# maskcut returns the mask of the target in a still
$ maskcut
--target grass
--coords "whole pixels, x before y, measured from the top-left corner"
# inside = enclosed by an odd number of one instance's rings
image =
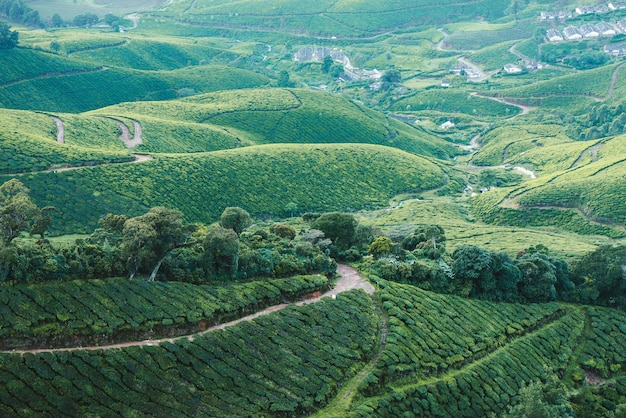
[[[68,141],[64,144],[57,143],[57,128],[52,118],[48,115],[26,111],[2,109],[0,113],[0,124],[4,127],[0,132],[0,153],[5,156],[0,162],[0,173],[18,173],[56,168],[71,165],[83,165],[104,162],[112,162],[127,161],[132,158],[128,152],[117,139],[116,131],[113,126],[99,119],[80,118],[72,115],[64,115],[68,119],[66,136]]]
[[[452,146],[422,129],[404,124],[341,97],[308,90],[264,89],[247,89],[234,91],[225,91],[197,96],[175,101],[128,103],[97,110],[91,114],[133,118],[145,126],[145,145],[138,147],[137,151],[162,152],[198,152],[258,144],[281,143],[369,143],[395,147],[412,153],[448,159],[457,152]]]
[[[439,197],[422,194],[422,199],[415,200],[415,196],[398,197],[391,202],[391,209],[359,212],[359,221],[365,224],[374,226],[390,236],[405,236],[412,232],[419,224],[440,224],[446,232],[446,248],[450,253],[463,244],[475,245],[495,251],[504,251],[513,256],[522,250],[541,243],[547,246],[556,255],[569,259],[579,257],[593,250],[599,245],[609,243],[611,239],[601,236],[580,235],[571,232],[528,226],[501,226],[483,222],[473,214],[466,201],[448,197]]]
[[[445,182],[442,169],[426,159],[393,148],[361,144],[303,145],[270,145],[200,154],[173,156],[160,156],[151,161],[138,164],[122,164],[89,168],[70,172],[48,173],[24,176],[20,179],[32,190],[32,196],[39,206],[52,205],[58,209],[54,225],[56,232],[68,233],[87,232],[95,227],[98,218],[109,212],[122,213],[133,216],[143,212],[146,208],[160,205],[181,210],[189,221],[208,223],[215,221],[227,206],[241,206],[256,216],[267,215],[283,215],[286,204],[293,202],[297,204],[300,211],[331,210],[347,211],[384,206],[390,197],[400,192],[426,190],[440,186]]]
[[[82,112],[126,101],[143,100],[159,100],[176,98],[182,89],[189,89],[193,92],[203,92],[219,90],[227,88],[242,88],[259,86],[267,83],[268,79],[252,72],[221,66],[199,66],[170,71],[151,72],[116,68],[102,68],[90,71],[60,75],[51,74],[41,78],[34,78],[17,83],[0,87],[0,104],[6,108],[13,108],[59,112]]]

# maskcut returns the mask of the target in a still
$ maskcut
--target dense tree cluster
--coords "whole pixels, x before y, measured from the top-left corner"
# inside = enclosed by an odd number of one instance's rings
[[[143,215],[130,218],[124,215],[109,214],[99,220],[99,227],[88,238],[76,240],[73,244],[55,247],[44,237],[53,220],[55,207],[38,208],[31,200],[28,189],[15,178],[0,186],[0,281],[29,282],[63,279],[86,279],[119,276],[143,276],[151,280],[173,280],[200,283],[215,280],[235,280],[256,277],[278,277],[315,272],[325,274],[335,272],[336,260],[362,261],[362,266],[383,279],[411,283],[428,290],[493,301],[533,303],[559,300],[626,308],[626,247],[601,247],[570,266],[563,260],[550,254],[548,248],[540,244],[519,252],[515,258],[503,252],[495,252],[471,245],[462,245],[451,253],[447,253],[445,232],[440,225],[420,225],[410,233],[392,238],[374,235],[372,228],[361,225],[353,215],[340,212],[306,214],[301,218],[311,226],[298,231],[284,222],[255,225],[248,211],[238,207],[229,207],[224,210],[218,223],[209,226],[184,224],[182,212],[162,207],[153,208]],[[15,239],[27,231],[41,238],[36,242]]]
[[[42,27],[43,25],[40,19],[39,12],[29,7],[26,3],[21,0],[0,0],[0,16],[4,16],[14,22],[22,23],[27,26]]]
[[[0,21],[0,49],[9,49],[13,48],[17,46],[18,42],[19,33],[17,31],[13,31],[9,25],[2,21]]]
[[[72,245],[53,246],[45,238],[45,234],[53,219],[54,208],[47,207],[40,209],[30,200],[27,187],[14,178],[0,187],[0,281],[35,282],[50,280],[103,278],[115,276],[145,276],[150,280],[173,280],[203,283],[212,280],[231,280],[262,276],[278,277],[315,272],[328,274],[335,271],[337,263],[328,256],[331,241],[326,239],[322,231],[316,230],[302,231],[299,235],[290,225],[278,224],[246,230],[253,222],[247,211],[237,207],[226,208],[217,224],[209,226],[184,224],[182,212],[162,207],[153,208],[143,215],[130,218],[124,215],[109,214],[100,219],[99,226],[88,238],[76,240]],[[16,240],[20,234],[30,230],[31,235],[38,235],[42,238],[38,242]]]
[[[570,268],[564,260],[550,255],[549,249],[540,244],[522,251],[514,258],[503,252],[495,252],[471,245],[462,245],[449,255],[445,250],[445,233],[439,225],[421,225],[411,233],[401,238],[394,246],[389,238],[379,236],[370,247],[370,254],[374,257],[362,263],[374,274],[384,279],[414,284],[424,289],[494,301],[533,303],[557,300],[626,308],[626,247],[601,247],[596,251],[584,257]]]

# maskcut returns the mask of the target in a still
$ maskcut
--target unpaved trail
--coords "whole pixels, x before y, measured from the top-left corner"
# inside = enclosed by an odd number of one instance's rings
[[[57,128],[57,142],[60,144],[64,144],[65,131],[64,130],[64,125],[61,119],[57,117],[51,116],[55,123]]]
[[[606,99],[608,99],[612,96],[617,80],[618,75],[620,68],[625,64],[623,63],[622,63],[615,68],[612,74],[611,80],[609,88],[607,92]]]
[[[119,349],[127,347],[146,346],[154,346],[166,342],[172,343],[177,340],[181,340],[185,339],[192,341],[197,337],[201,336],[207,333],[226,328],[237,324],[244,321],[249,321],[260,316],[268,314],[283,309],[291,304],[282,304],[271,306],[253,314],[225,323],[214,326],[195,334],[180,337],[128,342],[108,345],[46,349],[19,350],[1,351],[0,353],[10,353],[22,355],[28,353],[34,354],[48,352],[87,351],[115,349]],[[334,288],[318,297],[299,301],[292,304],[299,306],[317,302],[324,297],[328,296],[333,297],[340,293],[350,290],[357,289],[361,289],[369,294],[373,294],[375,290],[373,286],[359,275],[357,271],[352,268],[345,265],[339,264],[337,270],[340,277]]]
[[[115,162],[106,162],[95,164],[79,166],[72,166],[56,168],[48,169],[39,171],[35,171],[18,173],[4,173],[1,175],[11,176],[15,177],[29,174],[46,173],[56,172],[55,173],[61,172],[78,170],[100,166],[108,165],[129,164],[140,163],[148,161],[154,158],[150,155],[142,155],[136,154],[132,156],[135,158],[131,161]]]
[[[134,134],[131,140],[131,136],[130,131],[127,125],[119,120],[112,119],[117,123],[121,130],[119,138],[126,146],[126,147],[130,149],[134,148],[138,145],[143,143],[142,138],[142,130],[141,126],[139,122],[133,120]]]
[[[522,112],[507,119],[510,120],[522,115],[528,114],[532,108],[532,107],[502,98],[499,98],[480,94],[476,92],[472,92],[471,95],[474,96],[488,99],[496,101],[505,104],[515,106],[521,109]]]

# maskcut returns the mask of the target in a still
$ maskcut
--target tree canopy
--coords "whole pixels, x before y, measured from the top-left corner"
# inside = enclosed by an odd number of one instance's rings
[[[181,212],[163,207],[153,207],[148,213],[125,221],[122,232],[123,238],[122,250],[127,259],[127,263],[131,279],[139,271],[149,268],[153,269],[149,279],[153,280],[164,258],[169,252],[186,244],[195,227],[193,225],[187,226],[183,225]]]
[[[18,40],[19,35],[17,31],[14,31],[9,28],[11,28],[6,22],[0,21],[0,49],[11,49],[17,46]]]
[[[311,226],[315,229],[321,230],[327,238],[331,239],[332,241],[340,250],[349,248],[354,243],[356,236],[356,230],[358,223],[354,216],[350,214],[338,212],[331,212],[323,214],[314,221]]]
[[[37,207],[31,200],[28,194],[29,190],[18,179],[12,179],[0,186],[0,239],[3,245],[7,245],[23,231],[28,229],[30,222],[40,213]]]
[[[220,224],[223,228],[230,229],[234,230],[237,235],[240,235],[246,228],[252,224],[252,219],[249,213],[243,209],[238,207],[227,207],[223,212],[220,218]]]

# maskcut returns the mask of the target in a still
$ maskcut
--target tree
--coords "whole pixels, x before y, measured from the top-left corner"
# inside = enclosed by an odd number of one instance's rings
[[[237,235],[240,235],[243,230],[244,230],[252,224],[252,219],[248,212],[243,209],[239,207],[227,207],[221,215],[220,220],[220,224],[223,228],[230,229],[234,230]]]
[[[326,55],[324,58],[321,68],[322,72],[326,74],[329,73],[330,69],[334,62],[333,58],[329,55]]]
[[[29,190],[18,179],[12,179],[0,186],[0,239],[2,244],[7,245],[23,231],[28,229],[30,223],[39,211],[37,207],[31,200],[28,194]]]
[[[341,77],[344,73],[345,71],[343,65],[338,65],[340,64],[336,65],[333,65],[330,70],[330,74],[333,78],[337,78]]]
[[[190,237],[196,227],[192,225],[183,226],[181,212],[163,207],[154,207],[146,214],[126,220],[123,227],[123,242],[122,246],[123,254],[127,259],[127,263],[131,279],[141,269],[149,268],[153,269],[148,280],[154,280],[161,265],[168,253],[174,249],[187,245]]]
[[[285,224],[272,224],[270,227],[270,232],[284,239],[292,240],[296,237],[296,232],[294,228],[289,225]]]
[[[497,176],[495,171],[490,169],[485,169],[480,172],[479,177],[479,187],[489,190],[496,185],[497,180]]]
[[[278,86],[281,87],[294,87],[295,84],[290,80],[290,76],[288,72],[286,70],[282,70],[279,74],[278,82]]]
[[[331,239],[334,244],[340,249],[346,249],[354,244],[356,236],[356,230],[358,223],[354,216],[350,214],[338,212],[332,212],[323,214],[312,223],[312,228],[321,230],[327,238]]]
[[[219,276],[221,272],[226,272],[229,277],[234,277],[238,270],[238,266],[240,245],[238,236],[234,230],[217,225],[213,225],[209,229],[203,243],[206,260],[210,270]]]
[[[398,70],[392,69],[394,70],[389,70],[385,72],[381,79],[384,83],[391,85],[401,82],[402,78],[401,74]]]
[[[387,237],[382,236],[377,238],[371,243],[369,247],[368,252],[376,257],[379,257],[387,255],[391,253],[394,247],[394,243],[391,239]]]
[[[496,288],[496,281],[492,271],[493,259],[489,251],[476,246],[468,245],[461,245],[453,254],[453,262],[451,267],[455,277],[460,283],[463,289],[462,293],[466,295],[477,296],[487,294]]]
[[[572,272],[573,279],[577,286],[580,302],[598,304],[608,306],[615,306],[626,309],[626,247],[605,245],[586,255],[573,265]]]
[[[11,49],[17,46],[18,40],[19,35],[17,31],[10,30],[11,27],[6,23],[0,20],[0,49]]]
[[[51,18],[51,26],[54,28],[59,28],[63,26],[64,24],[64,22],[60,15],[57,13],[55,13]]]
[[[539,253],[535,253],[530,255],[526,255],[517,260],[516,264],[522,274],[522,278],[518,284],[519,294],[528,302],[537,303],[550,301],[556,299],[556,294],[557,272],[555,266],[551,263],[546,255]]]
[[[50,49],[56,53],[57,53],[60,51],[61,47],[61,45],[56,41],[52,41],[50,44]]]
[[[286,215],[293,218],[298,211],[298,205],[294,202],[290,202],[286,204],[283,210]]]
[[[40,235],[41,240],[45,240],[45,234],[48,230],[52,223],[52,218],[51,213],[57,210],[54,206],[47,206],[39,210],[39,213],[35,217],[30,232],[30,236],[36,235]]]
[[[445,251],[445,247],[443,244],[446,240],[445,233],[442,227],[438,225],[420,225],[415,231],[405,238],[402,242],[402,247],[410,251],[419,250],[419,255],[434,259],[439,258]]]

